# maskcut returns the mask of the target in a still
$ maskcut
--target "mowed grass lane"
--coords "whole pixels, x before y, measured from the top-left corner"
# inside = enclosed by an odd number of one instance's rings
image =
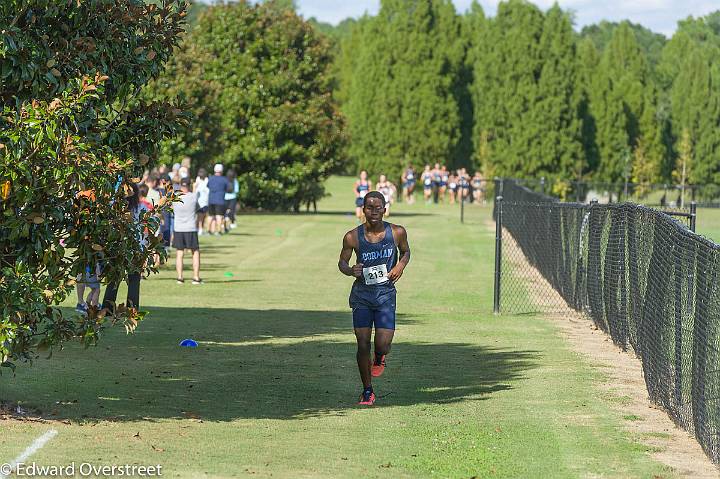
[[[321,203],[319,215],[245,215],[232,235],[202,239],[204,286],[176,285],[172,268],[142,283],[142,303],[151,313],[133,337],[118,328],[107,333],[98,347],[85,351],[73,344],[30,367],[20,367],[15,377],[5,374],[0,379],[0,397],[36,408],[58,420],[50,423],[3,421],[0,439],[0,463],[14,458],[47,429],[56,428],[60,434],[32,458],[40,463],[163,464],[165,477],[649,477],[670,474],[648,456],[647,448],[625,433],[616,399],[595,387],[602,374],[570,351],[554,326],[538,317],[494,317],[491,312],[494,235],[487,225],[490,209],[468,206],[466,225],[460,225],[457,206],[398,205],[393,220],[407,227],[414,257],[398,286],[398,331],[386,374],[376,381],[377,408],[359,408],[355,404],[360,391],[347,297],[351,282],[336,269],[342,234],[354,226],[350,178],[334,178],[328,183],[332,196]],[[182,338],[196,338],[202,345],[196,350],[177,347]]]

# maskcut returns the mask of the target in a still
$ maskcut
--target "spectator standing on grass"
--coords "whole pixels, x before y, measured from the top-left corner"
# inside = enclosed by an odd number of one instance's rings
[[[216,164],[214,167],[214,175],[208,178],[208,184],[209,194],[208,196],[210,221],[208,229],[210,234],[219,235],[224,229],[223,221],[226,209],[225,196],[229,189],[229,184],[228,180],[223,174],[223,164]]]
[[[99,259],[95,267],[87,265],[84,273],[78,276],[76,287],[78,302],[76,306],[76,311],[85,317],[88,313],[88,307],[98,307],[101,286],[99,281],[99,277],[101,273],[101,265]],[[84,299],[84,293],[86,288],[91,289],[86,299]]]
[[[204,168],[200,168],[193,186],[193,191],[197,194],[198,202],[197,224],[198,228],[198,234],[199,236],[203,234],[204,226],[208,211],[209,199],[208,179],[207,172]]]
[[[184,284],[183,271],[183,261],[185,249],[192,251],[192,262],[193,274],[192,285],[198,285],[203,283],[199,276],[200,266],[200,253],[197,226],[198,197],[197,193],[190,191],[190,178],[182,178],[180,185],[180,196],[179,201],[173,203],[173,207],[175,218],[173,247],[176,248],[176,261],[177,283]]]
[[[127,308],[139,308],[140,290],[141,276],[140,271],[128,271],[126,281],[128,286],[126,304]],[[138,186],[133,183],[131,185],[133,192],[131,196],[127,198],[127,210],[131,213],[132,219],[135,223],[140,223],[143,214],[148,210],[139,202],[139,195]],[[107,286],[103,300],[103,308],[114,311],[116,306],[115,304],[119,288],[119,283],[114,283]],[[141,232],[141,236],[137,239],[143,248],[147,245],[145,234]]]
[[[229,185],[229,191],[225,194],[226,206],[226,215],[230,223],[229,227],[232,229],[236,228],[236,217],[237,201],[239,190],[239,182],[236,174],[234,170],[230,169],[227,174],[227,177]],[[226,232],[228,231],[226,227]]]
[[[171,220],[172,216],[171,212],[166,210],[163,214],[161,229],[163,238],[163,242],[166,250],[170,247],[170,242],[172,234],[171,226],[172,226]],[[170,187],[169,181],[166,174],[160,177],[158,190],[161,196],[166,196]]]

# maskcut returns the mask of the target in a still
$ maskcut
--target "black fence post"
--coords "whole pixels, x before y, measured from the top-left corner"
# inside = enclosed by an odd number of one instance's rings
[[[540,182],[541,193],[544,194],[545,194],[545,177],[541,177]]]
[[[503,199],[502,196],[497,196],[495,201],[496,209],[496,240],[495,263],[494,294],[494,314],[500,314],[501,265],[502,247],[502,203]]]
[[[693,200],[690,205],[690,228],[692,232],[696,232],[697,207],[697,203]]]
[[[576,202],[579,203],[581,202],[581,194],[580,187],[581,189],[581,184],[579,181],[575,181],[574,184],[575,184]]]
[[[463,190],[461,190],[461,224],[464,224],[464,213],[465,195],[465,191]]]

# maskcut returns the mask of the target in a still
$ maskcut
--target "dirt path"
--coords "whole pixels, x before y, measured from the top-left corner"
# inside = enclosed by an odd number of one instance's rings
[[[651,403],[648,397],[640,360],[630,353],[624,352],[613,344],[609,336],[599,329],[586,317],[566,305],[561,313],[554,305],[553,313],[544,315],[558,326],[575,351],[588,359],[593,366],[601,369],[607,380],[599,385],[601,389],[620,399],[618,409],[625,419],[625,426],[631,436],[654,450],[651,454],[653,458],[670,467],[681,477],[700,478],[720,478],[720,470],[712,463],[696,440],[687,432],[676,425],[664,411]],[[529,292],[538,303],[565,304],[561,297],[539,273],[526,262],[522,253],[510,234],[505,230],[503,234],[503,247],[509,262],[514,263],[513,272],[532,284]],[[494,230],[494,223],[488,225]]]

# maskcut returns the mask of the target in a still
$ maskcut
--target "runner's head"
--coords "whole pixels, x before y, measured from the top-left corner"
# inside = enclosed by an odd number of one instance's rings
[[[367,179],[367,172],[364,170],[363,169],[360,173],[360,178],[362,181],[366,181]]]
[[[382,174],[384,175],[380,175],[379,181],[382,183],[384,183],[388,180],[387,179],[386,175]]]
[[[386,203],[384,195],[377,191],[372,191],[367,193],[363,199],[363,212],[369,225],[375,225],[382,222]]]

